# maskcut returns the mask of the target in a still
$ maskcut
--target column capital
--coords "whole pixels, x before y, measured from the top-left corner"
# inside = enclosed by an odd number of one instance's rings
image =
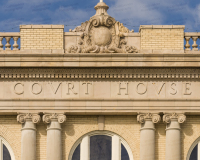
[[[59,123],[64,123],[65,122],[67,118],[66,119],[66,115],[58,113],[44,113],[43,118],[43,122],[48,124],[52,122],[50,121],[57,121]]]
[[[166,123],[171,123],[171,121],[174,121],[172,120],[177,121],[180,123],[184,123],[186,120],[186,116],[182,113],[165,113],[163,117],[163,121]]]
[[[148,120],[149,121],[153,121],[151,122],[156,123],[160,122],[161,118],[159,114],[155,113],[138,113],[137,120],[139,123],[145,123],[145,121],[147,121]]]
[[[24,123],[27,121],[31,121],[36,124],[37,123],[39,123],[41,119],[40,115],[36,113],[18,113],[17,120],[18,122],[23,124]]]

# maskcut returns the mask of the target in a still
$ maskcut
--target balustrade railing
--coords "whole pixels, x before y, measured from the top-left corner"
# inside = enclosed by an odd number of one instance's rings
[[[186,42],[185,49],[185,51],[192,51],[190,50],[194,51],[198,51],[199,50],[198,47],[197,41],[199,37],[200,39],[200,32],[185,32],[185,37],[184,37]],[[191,38],[193,41],[192,47],[189,42],[190,40]]]
[[[13,47],[12,45],[14,51],[15,50],[19,50],[18,46],[19,48],[19,46],[17,42],[20,37],[20,33],[18,32],[5,32],[7,33],[3,32],[0,32],[0,50],[3,50],[4,48],[4,46],[2,42],[5,37],[6,42],[5,46],[5,50],[11,50],[11,46],[10,41],[12,37],[14,41]]]

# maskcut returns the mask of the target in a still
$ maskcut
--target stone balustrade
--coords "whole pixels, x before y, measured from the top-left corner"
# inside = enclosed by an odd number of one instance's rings
[[[19,50],[19,46],[18,42],[17,42],[20,37],[20,32],[0,32],[0,50],[4,50],[4,48],[9,51],[13,46],[13,50]],[[185,32],[184,34],[184,38],[186,42],[185,46],[185,51],[199,51],[197,41],[199,37],[200,39],[200,32]],[[65,53],[67,53],[67,49],[71,43],[76,42],[81,33],[82,32],[76,33],[78,32],[65,32],[64,35],[64,44]],[[131,44],[132,43],[134,42],[139,50],[140,49],[141,49],[140,37],[141,37],[140,33],[126,33],[125,36],[128,40],[127,42]],[[10,44],[10,40],[13,39],[14,43],[13,45]],[[7,43],[3,44],[3,41],[5,37],[6,42]],[[193,44],[191,44],[191,43],[191,38],[193,42]],[[142,54],[142,49],[141,52]]]
[[[4,50],[3,49],[4,46],[2,42],[5,37],[6,42],[5,46],[5,50],[11,50],[11,46],[10,41],[12,37],[14,41],[13,47],[13,50],[19,50],[18,46],[19,47],[19,45],[17,43],[17,42],[20,37],[20,32],[0,32],[0,50]]]
[[[185,32],[185,36],[184,37],[186,42],[185,47],[185,51],[192,51],[190,50],[194,51],[198,51],[198,46],[197,41],[199,37],[200,39],[200,32]],[[193,42],[192,46],[191,44],[190,46],[189,42],[192,38]]]

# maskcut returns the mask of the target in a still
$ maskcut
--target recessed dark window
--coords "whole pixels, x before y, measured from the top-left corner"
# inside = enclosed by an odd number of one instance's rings
[[[128,153],[123,144],[121,144],[121,160],[130,160],[129,157]]]
[[[192,152],[190,156],[190,159],[188,160],[199,160],[197,159],[198,155],[198,145],[196,145]]]
[[[112,138],[115,136],[99,135],[96,135],[88,137],[89,136],[87,136],[82,139],[87,138],[87,140],[85,139],[87,141],[81,141],[82,144],[79,144],[74,151],[73,155],[72,156],[72,160],[80,160],[81,154],[81,153],[84,155],[86,151],[84,150],[84,152],[81,152],[81,149],[85,149],[84,147],[88,147],[89,150],[88,155],[86,152],[86,157],[91,160],[112,160],[112,154],[114,157],[116,153],[112,153],[112,146],[112,144],[119,144],[120,145],[119,148],[121,147],[121,160],[130,160],[130,158],[126,148],[125,147],[122,143],[120,143],[121,141],[119,137],[117,138],[118,142],[116,143],[112,143],[112,139],[113,140],[116,140],[116,135],[114,139]],[[117,148],[114,146],[115,148],[113,148],[114,149],[116,149]],[[119,153],[116,155],[120,155]],[[89,143],[85,143],[86,142],[87,142]],[[85,146],[83,145],[85,144]],[[117,152],[116,150],[115,152]]]
[[[90,159],[93,160],[111,160],[111,150],[112,138],[108,136],[102,135],[98,135],[90,137]]]
[[[80,160],[80,143],[75,150],[73,156],[72,155],[72,160]]]
[[[11,156],[6,146],[3,144],[3,160],[11,160]]]

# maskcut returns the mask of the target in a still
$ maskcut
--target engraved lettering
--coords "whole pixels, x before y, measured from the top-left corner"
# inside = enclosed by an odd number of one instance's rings
[[[160,89],[156,84],[157,83],[152,83],[154,87],[158,94],[158,96],[161,92],[165,84],[164,82],[161,87]]]
[[[171,84],[171,88],[173,91],[169,93],[172,95],[176,95],[177,94],[177,90],[173,87],[176,87],[176,84],[174,83]]]
[[[141,95],[145,94],[147,91],[147,86],[143,83],[139,83],[136,88],[137,93]]]
[[[34,83],[32,86],[32,93],[36,95],[40,94],[42,91],[42,85],[38,83]]]
[[[14,88],[14,92],[18,95],[20,95],[24,93],[24,84],[20,83],[16,83],[18,84],[15,84]],[[20,88],[20,85],[22,89],[20,90],[19,86]]]
[[[121,83],[119,83],[119,91],[118,95],[121,95],[121,90],[125,90],[126,91],[125,95],[128,95],[128,83],[125,83],[126,87],[122,88],[121,85]]]
[[[193,93],[190,91],[191,83],[182,83],[185,85],[184,90],[184,95],[191,95]]]
[[[67,95],[70,95],[70,91],[74,94],[76,95],[79,94],[74,91],[74,84],[70,83],[68,83],[68,90]]]
[[[54,88],[53,84],[51,83],[49,83],[51,87],[53,92],[55,93],[53,94],[56,94],[59,88],[62,83],[59,83],[57,87],[58,88]]]
[[[89,93],[88,89],[89,87],[88,86],[93,84],[91,83],[82,83],[82,85],[86,84],[86,90],[85,94],[88,95]]]

